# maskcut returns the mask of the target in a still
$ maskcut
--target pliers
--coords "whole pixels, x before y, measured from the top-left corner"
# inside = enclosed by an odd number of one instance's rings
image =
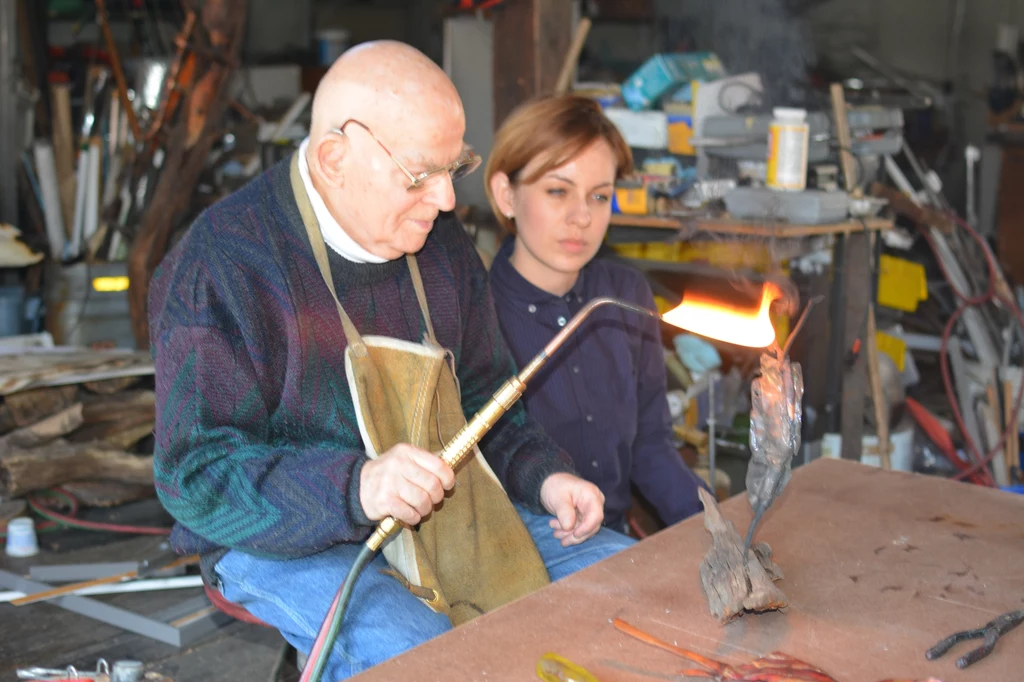
[[[963,669],[989,655],[992,651],[998,639],[1024,622],[1024,609],[1006,613],[989,622],[983,627],[956,633],[942,640],[927,651],[925,655],[928,660],[933,660],[942,656],[959,642],[972,639],[983,639],[983,645],[963,655],[956,661],[956,665],[959,669]]]

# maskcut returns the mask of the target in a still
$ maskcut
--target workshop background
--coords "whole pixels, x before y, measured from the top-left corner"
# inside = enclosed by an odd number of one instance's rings
[[[799,311],[772,317],[779,339],[804,370],[802,445],[793,467],[830,457],[1024,494],[1020,440],[1024,317],[1024,139],[1023,2],[1012,0],[288,0],[0,0],[0,522],[32,517],[43,562],[4,555],[0,567],[42,582],[102,578],[115,568],[163,583],[102,602],[144,616],[129,626],[82,606],[73,617],[53,605],[0,606],[0,679],[26,666],[95,668],[98,659],[131,658],[174,680],[297,679],[294,658],[275,631],[235,622],[213,609],[191,620],[207,602],[191,572],[140,570],[171,522],[154,497],[152,466],[154,395],[145,306],[149,276],[197,214],[294,150],[307,132],[310,98],[329,63],[352,45],[384,37],[409,42],[443,66],[462,94],[467,116],[466,141],[486,159],[497,126],[519,102],[560,88],[598,100],[633,149],[638,171],[616,188],[612,225],[600,257],[625,261],[647,275],[662,313],[678,305],[687,292],[712,292],[757,307],[763,283],[791,281],[801,295]],[[743,492],[749,452],[751,390],[762,352],[663,327],[670,404],[680,455],[725,499]],[[503,236],[487,205],[480,172],[457,186],[458,212],[488,264]],[[662,529],[639,494],[629,524],[638,539]],[[46,574],[46,564],[96,564],[102,568]],[[90,594],[117,588],[109,578]]]

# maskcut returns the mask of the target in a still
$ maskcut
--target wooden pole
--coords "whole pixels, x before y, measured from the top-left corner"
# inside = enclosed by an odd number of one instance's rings
[[[128,269],[130,281],[129,302],[133,331],[138,349],[149,348],[149,327],[147,315],[147,302],[150,279],[165,254],[171,237],[182,215],[187,209],[214,142],[222,132],[222,118],[230,102],[229,87],[243,39],[248,0],[208,0],[202,5],[201,18],[202,30],[196,33],[209,38],[209,49],[196,49],[196,85],[184,101],[183,111],[169,131],[166,146],[166,156],[156,186],[131,247],[128,258]]]
[[[564,59],[569,50],[572,33],[572,3],[565,0],[516,0],[503,3],[494,10],[493,72],[494,76],[494,124],[496,129],[515,107],[533,97],[554,92],[558,76]]]
[[[564,94],[568,91],[573,73],[576,68],[580,54],[584,45],[591,26],[591,20],[587,17],[583,17],[577,27],[576,32],[571,45],[563,63],[554,91],[556,95]]]
[[[126,114],[134,139],[139,142],[142,138],[141,129],[128,95],[128,85],[122,67],[117,48],[110,26],[106,6],[106,0],[95,0],[97,14],[107,49],[110,53],[110,60],[117,87],[120,103]]]
[[[874,301],[869,299],[867,303],[866,313],[867,321],[863,344],[866,354],[868,376],[874,409],[879,452],[882,468],[890,469],[888,408],[882,388],[877,345]],[[856,188],[856,164],[851,148],[851,138],[848,124],[846,103],[842,85],[834,82],[830,88],[833,112],[835,134],[840,148],[840,157],[846,192],[853,193]],[[857,415],[843,415],[844,422],[854,419],[863,419],[858,409]],[[875,276],[868,262],[867,267],[867,276],[869,280]],[[856,408],[849,402],[844,400],[843,409]],[[873,247],[874,239],[873,234],[869,240],[865,235],[869,245]],[[868,286],[868,290],[872,291],[873,287]],[[844,442],[844,451],[848,448]],[[861,330],[854,330],[855,335]]]
[[[1016,398],[1016,393],[1013,382],[1004,380],[1003,384],[1005,424],[1008,437],[1005,444],[1005,450],[1007,478],[1011,485],[1016,483],[1015,474],[1015,468],[1019,466],[1019,429],[1017,415],[1014,410]]]

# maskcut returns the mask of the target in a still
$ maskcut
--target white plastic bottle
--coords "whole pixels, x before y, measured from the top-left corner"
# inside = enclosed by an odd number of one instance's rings
[[[809,139],[809,126],[806,121],[807,110],[780,107],[773,109],[773,119],[769,126],[769,133],[766,184],[773,189],[791,191],[800,191],[806,188],[807,162]]]

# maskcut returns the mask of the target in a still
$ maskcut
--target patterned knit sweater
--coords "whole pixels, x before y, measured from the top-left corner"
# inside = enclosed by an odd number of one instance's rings
[[[149,303],[152,347],[155,361],[157,405],[155,476],[158,497],[177,522],[170,541],[177,552],[203,554],[204,574],[230,548],[272,558],[304,557],[341,542],[361,542],[374,527],[362,510],[358,494],[361,468],[367,460],[344,370],[346,341],[332,297],[318,270],[291,187],[288,158],[203,213],[164,260],[152,280]],[[417,258],[437,339],[454,353],[465,415],[470,418],[515,369],[498,327],[485,270],[467,234],[452,214],[441,214]],[[354,264],[328,250],[339,300],[361,333],[421,341],[425,328],[405,259],[379,264]],[[539,487],[550,473],[574,470],[568,458],[516,404],[482,441],[480,448],[512,499],[540,512]]]

